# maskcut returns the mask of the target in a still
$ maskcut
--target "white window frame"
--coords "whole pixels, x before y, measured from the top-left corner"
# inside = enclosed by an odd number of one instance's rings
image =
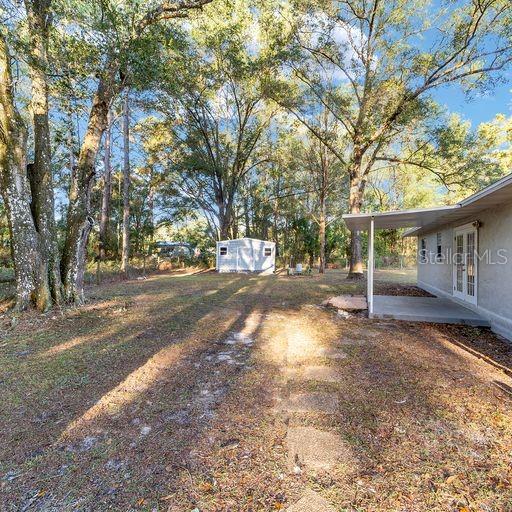
[[[441,231],[436,233],[436,261],[440,263],[443,259],[443,234]]]
[[[427,238],[425,237],[420,238],[420,239],[419,260],[421,264],[424,264],[428,262],[427,253]]]

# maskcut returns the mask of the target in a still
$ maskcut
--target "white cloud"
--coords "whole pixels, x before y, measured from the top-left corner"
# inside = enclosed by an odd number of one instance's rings
[[[354,79],[363,65],[356,50],[364,46],[365,36],[360,30],[337,19],[329,18],[325,13],[317,12],[314,14],[305,16],[303,22],[303,29],[300,34],[301,42],[309,48],[319,49],[328,45],[337,47],[337,51],[333,55],[334,60],[340,63],[340,67],[326,58],[319,57],[314,69],[325,82],[342,83],[348,80],[347,76],[341,67]]]

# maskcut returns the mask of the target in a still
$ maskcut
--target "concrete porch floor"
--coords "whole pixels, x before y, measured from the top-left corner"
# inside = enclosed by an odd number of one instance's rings
[[[375,295],[372,318],[383,319],[392,319],[416,322],[428,322],[439,323],[462,324],[474,326],[490,326],[489,322],[477,313],[468,308],[463,306],[456,302],[449,299],[433,297],[391,296],[383,296]]]

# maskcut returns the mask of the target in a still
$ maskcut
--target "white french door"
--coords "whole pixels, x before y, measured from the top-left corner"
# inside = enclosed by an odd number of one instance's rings
[[[454,231],[454,251],[453,266],[454,264],[453,278],[454,296],[465,301],[477,305],[477,284],[478,260],[477,256],[478,244],[478,234],[476,228],[472,226],[457,228]]]

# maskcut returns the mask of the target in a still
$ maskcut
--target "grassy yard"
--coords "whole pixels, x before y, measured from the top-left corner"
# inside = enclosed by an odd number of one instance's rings
[[[19,319],[14,326],[6,315],[0,317],[0,511],[99,511],[112,510],[227,511],[286,510],[309,488],[328,501],[339,511],[512,511],[512,350],[487,330],[454,326],[371,321],[358,314],[346,319],[318,305],[333,294],[362,292],[363,283],[346,282],[344,273],[333,271],[324,276],[298,277],[171,273],[90,288],[88,306],[44,315],[31,314]],[[286,446],[290,430],[309,426],[338,436],[344,456],[327,469],[293,466]],[[279,404],[299,393],[328,394],[335,399],[335,409],[329,413],[284,412]],[[409,271],[377,272],[377,293],[401,289],[414,294]],[[328,380],[306,376],[307,370],[328,366],[339,378]],[[321,351],[335,351],[336,359],[323,357]]]

